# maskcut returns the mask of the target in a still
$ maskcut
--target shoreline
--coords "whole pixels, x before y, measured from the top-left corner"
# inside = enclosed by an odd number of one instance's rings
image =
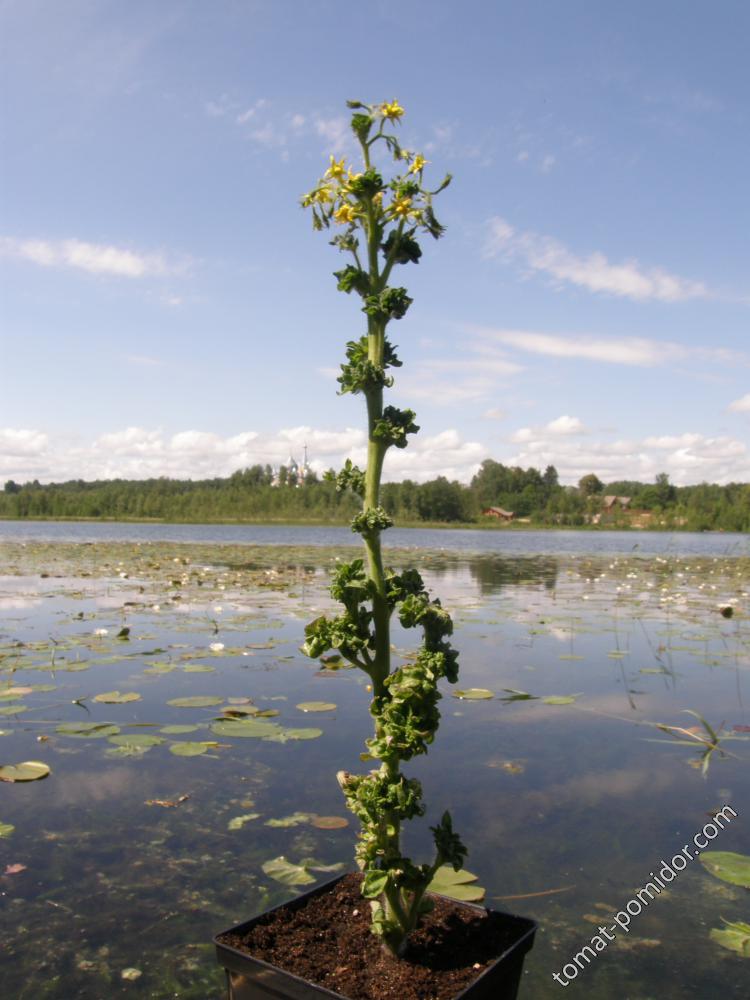
[[[399,521],[393,526],[400,529],[419,530],[470,530],[482,532],[583,532],[588,533],[629,532],[707,534],[750,534],[750,532],[728,532],[724,529],[707,529],[697,532],[680,525],[670,526],[637,526],[620,523],[609,525],[557,525],[526,523],[499,523],[493,519],[489,522],[455,522]],[[349,522],[329,519],[308,519],[304,520],[286,519],[192,519],[88,517],[44,517],[38,516],[16,517],[0,516],[0,523],[36,523],[129,524],[231,526],[262,527],[318,527],[345,528]]]

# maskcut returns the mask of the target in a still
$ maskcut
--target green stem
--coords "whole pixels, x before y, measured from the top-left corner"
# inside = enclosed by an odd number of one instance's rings
[[[403,219],[399,223],[396,238],[386,261],[380,280],[380,288],[381,292],[385,288],[393,266],[396,252],[398,247],[398,242],[403,232],[405,223]]]
[[[416,928],[419,917],[419,908],[428,886],[434,877],[438,869],[442,864],[444,859],[438,855],[421,887],[413,893],[406,918],[406,922],[404,926],[407,934]]]

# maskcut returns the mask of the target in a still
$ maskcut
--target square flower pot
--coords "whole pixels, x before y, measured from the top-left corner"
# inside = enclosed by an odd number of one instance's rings
[[[344,876],[340,876],[296,898],[217,935],[214,939],[218,961],[226,971],[229,1000],[357,1000],[362,997],[335,992],[258,958],[237,946],[237,940],[281,910],[291,914],[307,905],[323,894],[334,889]],[[451,996],[449,1000],[516,1000],[525,955],[532,947],[537,925],[530,919],[490,910],[480,906],[435,895],[435,900],[443,900],[457,911],[476,916],[490,916],[501,929],[499,953],[467,986]],[[369,905],[362,899],[364,907]]]

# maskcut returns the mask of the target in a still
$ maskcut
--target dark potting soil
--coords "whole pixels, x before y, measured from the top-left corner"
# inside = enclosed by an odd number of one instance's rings
[[[370,905],[360,894],[361,876],[350,873],[329,890],[292,912],[283,907],[263,920],[244,935],[222,934],[221,942],[352,1000],[451,1000],[483,972],[514,940],[502,915],[477,912],[443,899],[436,899],[434,910],[423,918],[422,926],[411,935],[406,955],[398,959],[386,954],[370,928]]]

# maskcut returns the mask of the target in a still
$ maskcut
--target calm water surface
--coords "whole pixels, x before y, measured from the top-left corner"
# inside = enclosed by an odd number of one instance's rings
[[[471,529],[430,529],[392,528],[383,536],[385,545],[391,547],[508,554],[628,554],[750,555],[750,535],[735,533],[682,533],[629,531],[543,531]],[[110,541],[224,543],[264,545],[344,546],[359,544],[349,527],[330,526],[183,524],[95,522],[17,521],[0,521],[0,542],[29,540],[93,542]]]
[[[319,529],[5,523],[0,559],[0,763],[40,760],[52,769],[46,780],[0,784],[0,823],[14,828],[0,839],[0,973],[4,997],[97,1000],[113,997],[218,1000],[222,991],[210,944],[213,933],[298,892],[264,875],[263,863],[280,856],[316,868],[351,863],[354,825],[329,829],[329,817],[347,817],[333,773],[363,768],[358,756],[369,727],[364,679],[355,671],[329,668],[298,653],[305,622],[332,607],[326,579],[349,533]],[[562,988],[552,978],[633,896],[659,864],[677,854],[725,803],[739,814],[713,842],[712,849],[750,854],[749,565],[744,537],[595,533],[438,532],[402,532],[413,547],[426,535],[433,549],[390,553],[393,564],[418,562],[431,589],[453,612],[462,663],[459,689],[484,688],[492,698],[462,701],[446,685],[441,730],[429,755],[405,768],[422,779],[429,814],[410,828],[406,846],[422,859],[429,854],[429,825],[449,806],[490,904],[534,917],[541,925],[521,989],[524,1000],[558,997]],[[724,920],[750,922],[750,892],[715,879],[696,858],[566,990],[566,995],[605,1000],[743,1000],[748,994],[748,963],[708,937]],[[697,726],[687,709],[700,713],[722,736],[701,774],[705,743],[679,741],[656,725]],[[225,709],[265,712],[266,738],[240,738],[215,723]],[[397,655],[408,657],[415,636],[396,631]],[[297,707],[312,701],[336,707],[309,713]],[[314,545],[300,548],[296,531],[314,535]],[[64,541],[72,530],[92,545]],[[18,527],[38,532],[20,541]]]

